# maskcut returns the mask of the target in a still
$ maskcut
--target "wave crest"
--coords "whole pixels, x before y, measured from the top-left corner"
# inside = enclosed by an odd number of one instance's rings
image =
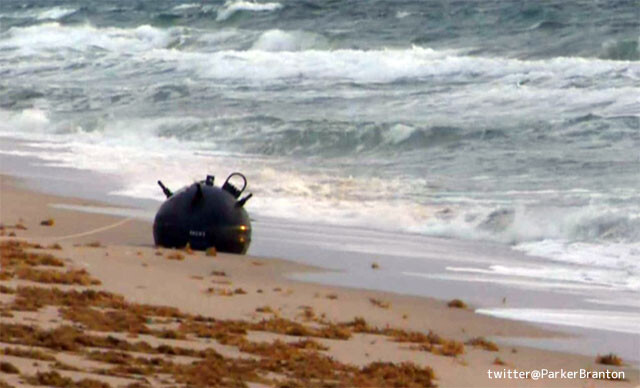
[[[97,28],[90,25],[74,26],[66,26],[56,22],[52,22],[28,27],[14,27],[8,30],[0,40],[0,48],[7,48],[36,53],[58,49],[86,50],[98,48],[118,52],[142,51],[157,48],[167,47],[171,41],[172,30],[164,30],[147,25],[143,25],[132,29],[108,28]]]
[[[326,40],[318,35],[301,31],[284,31],[276,29],[274,30],[269,30],[261,34],[252,46],[251,50],[259,50],[272,52],[295,51],[301,51],[311,49],[317,49],[326,45]]]
[[[246,1],[227,1],[223,7],[218,10],[216,21],[225,21],[232,17],[236,13],[245,11],[246,12],[268,12],[277,10],[282,8],[282,4],[276,2],[262,3],[258,3]]]

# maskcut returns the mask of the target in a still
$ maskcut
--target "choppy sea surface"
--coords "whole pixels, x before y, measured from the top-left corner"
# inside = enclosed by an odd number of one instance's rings
[[[4,0],[0,2],[0,134],[28,140],[43,163],[92,170],[115,175],[122,183],[116,194],[162,200],[157,178],[174,188],[213,172],[219,181],[237,169],[247,174],[254,197],[248,206],[253,215],[319,223],[505,243],[555,265],[530,267],[453,268],[456,273],[520,276],[535,281],[552,279],[635,293],[640,292],[640,4],[636,1],[565,0],[538,2],[506,0],[469,1],[361,0],[183,1],[175,0]],[[3,150],[11,155],[30,152]]]

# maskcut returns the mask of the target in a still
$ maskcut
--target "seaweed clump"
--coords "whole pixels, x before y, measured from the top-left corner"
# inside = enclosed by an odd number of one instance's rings
[[[596,363],[606,365],[618,366],[622,366],[623,362],[622,358],[613,353],[608,353],[610,354],[602,355],[598,355],[596,359]]]

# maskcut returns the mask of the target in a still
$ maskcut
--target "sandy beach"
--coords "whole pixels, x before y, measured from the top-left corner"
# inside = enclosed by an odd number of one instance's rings
[[[100,205],[94,202],[39,193],[24,188],[20,180],[3,175],[0,187],[0,208],[2,256],[0,338],[2,367],[0,381],[7,386],[57,385],[62,386],[248,386],[437,386],[445,387],[544,386],[564,387],[637,386],[639,372],[631,365],[614,366],[597,363],[596,358],[524,347],[501,345],[492,338],[509,337],[547,338],[566,334],[553,333],[528,324],[475,314],[472,307],[449,308],[446,301],[381,292],[341,288],[294,281],[287,274],[322,271],[316,268],[275,258],[263,258],[154,248],[150,223],[132,219],[69,211],[50,204]],[[625,380],[566,378],[497,378],[491,373],[512,370],[528,372],[545,369],[549,371],[597,371],[624,372]],[[48,219],[52,225],[40,224]]]

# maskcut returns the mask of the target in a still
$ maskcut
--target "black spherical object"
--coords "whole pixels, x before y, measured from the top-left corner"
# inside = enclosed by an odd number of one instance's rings
[[[211,247],[215,247],[217,251],[242,254],[248,250],[251,240],[251,226],[250,219],[245,209],[244,205],[251,195],[238,199],[246,187],[246,179],[242,174],[232,173],[221,188],[213,186],[213,176],[208,176],[205,181],[198,182],[173,193],[158,181],[167,198],[156,214],[153,227],[153,232],[156,245],[173,248],[185,247],[188,243],[193,250],[205,250]],[[238,189],[228,181],[235,176],[241,177],[244,182],[243,189]]]

